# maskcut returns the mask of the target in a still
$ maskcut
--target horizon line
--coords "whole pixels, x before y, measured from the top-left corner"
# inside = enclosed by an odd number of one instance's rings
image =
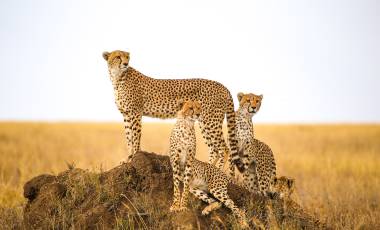
[[[312,122],[314,121],[308,121],[284,122],[286,121],[280,122],[265,122],[259,121],[253,123],[263,125],[380,125],[380,122],[372,121],[323,121],[325,122],[318,121]],[[123,121],[109,120],[79,120],[81,119],[75,120],[40,120],[34,119],[36,120],[30,119],[0,119],[0,124],[5,123],[38,123],[57,124],[61,123],[62,124],[66,123],[69,124],[86,123],[91,124],[89,123],[99,124],[104,123],[104,124],[108,123],[115,124],[119,123],[123,123]],[[157,123],[175,124],[175,119],[157,119],[157,121],[144,121],[141,123],[148,123],[152,124]]]

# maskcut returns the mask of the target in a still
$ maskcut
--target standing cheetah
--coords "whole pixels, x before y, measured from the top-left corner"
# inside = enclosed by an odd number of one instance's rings
[[[276,176],[276,166],[273,153],[269,146],[254,137],[254,133],[252,119],[253,115],[257,113],[261,107],[262,95],[248,94],[238,93],[239,107],[236,113],[237,139],[238,137],[239,154],[243,156],[241,161],[244,165],[244,170],[242,170],[244,183],[245,187],[250,191],[259,191],[264,194],[268,191],[270,191],[273,181]]]
[[[142,116],[146,116],[160,118],[175,118],[177,111],[177,102],[179,99],[186,100],[197,100],[201,102],[202,106],[202,112],[200,116],[200,126],[202,134],[210,152],[209,159],[210,163],[220,159],[219,168],[224,164],[222,155],[229,151],[223,137],[222,126],[224,118],[226,115],[228,131],[228,140],[230,147],[231,172],[233,172],[233,166],[236,165],[242,169],[237,152],[237,143],[235,129],[235,119],[233,99],[228,89],[218,82],[204,79],[156,79],[146,76],[129,66],[129,62],[130,56],[128,52],[120,51],[115,51],[111,52],[103,52],[103,58],[108,62],[108,69],[113,86],[117,106],[124,118],[127,142],[129,149],[129,158],[140,149],[141,125],[141,120]]]
[[[210,204],[202,212],[203,215],[207,215],[213,210],[220,208],[223,204],[227,207],[232,210],[233,214],[238,218],[243,227],[247,227],[245,212],[239,209],[229,197],[227,193],[227,186],[231,181],[230,177],[213,165],[195,159],[196,143],[196,139],[194,125],[195,120],[202,115],[199,102],[187,101],[183,104],[181,102],[178,106],[183,108],[178,113],[177,120],[170,137],[170,153],[169,153],[171,165],[173,169],[174,193],[173,203],[170,209],[172,211],[180,211],[186,209],[189,191],[198,198]],[[183,181],[183,187],[182,198],[180,198],[180,188],[179,190],[180,181]],[[209,196],[210,193],[213,197]]]

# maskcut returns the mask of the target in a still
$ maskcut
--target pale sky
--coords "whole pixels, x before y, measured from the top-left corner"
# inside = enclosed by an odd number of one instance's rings
[[[283,122],[380,122],[380,2],[366,0],[258,1],[207,1],[201,0],[183,1],[179,0],[167,1],[111,1],[1,0],[0,5],[0,120],[99,121],[122,121],[114,102],[113,91],[102,52],[119,49],[131,52],[131,66],[149,76],[159,78],[188,78],[199,77],[219,81],[231,90],[237,107],[236,93],[241,92],[251,92],[264,95],[261,111],[255,117],[255,121],[272,123]]]

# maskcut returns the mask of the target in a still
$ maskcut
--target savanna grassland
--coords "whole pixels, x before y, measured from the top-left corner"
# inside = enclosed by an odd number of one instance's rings
[[[295,198],[304,208],[317,215],[335,229],[380,229],[380,125],[257,125],[255,129],[257,137],[269,144],[274,152],[277,163],[278,175],[285,175],[296,179],[296,191]],[[126,147],[122,125],[118,123],[24,123],[2,122],[0,126],[0,225],[4,227],[19,226],[22,219],[22,208],[26,201],[23,196],[23,184],[33,177],[43,173],[56,174],[74,163],[76,167],[97,171],[109,169],[115,167],[125,157]],[[173,124],[161,123],[145,123],[143,127],[142,146],[143,150],[166,154],[168,147],[168,139]],[[198,131],[198,146],[197,157],[202,160],[206,160],[208,156],[206,147]]]

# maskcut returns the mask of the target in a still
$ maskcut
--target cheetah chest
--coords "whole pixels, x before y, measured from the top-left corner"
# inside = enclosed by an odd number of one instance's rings
[[[179,125],[177,134],[175,135],[175,139],[176,145],[178,149],[182,149],[179,155],[180,165],[181,168],[184,168],[187,160],[189,157],[189,155],[194,155],[195,153],[196,146],[195,131],[192,127],[189,127],[186,125],[182,126],[180,126]]]
[[[252,137],[252,130],[247,128],[248,127],[238,127],[237,130],[238,144],[239,148],[242,148],[244,146],[246,142],[250,142],[250,141]]]

